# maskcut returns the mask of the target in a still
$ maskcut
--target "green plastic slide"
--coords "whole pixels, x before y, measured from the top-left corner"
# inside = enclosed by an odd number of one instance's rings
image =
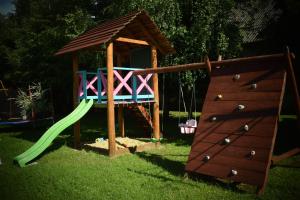
[[[52,142],[61,132],[84,116],[92,106],[93,104],[93,100],[82,100],[81,102],[75,110],[67,116],[62,119],[50,127],[36,143],[26,151],[13,159],[22,167],[24,167],[27,163],[35,158],[43,152]]]

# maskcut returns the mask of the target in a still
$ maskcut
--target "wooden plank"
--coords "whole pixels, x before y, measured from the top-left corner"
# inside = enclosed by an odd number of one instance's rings
[[[268,166],[266,170],[266,175],[265,175],[263,184],[260,188],[259,185],[257,189],[257,194],[260,195],[264,192],[267,182],[269,173],[270,165],[271,167],[272,160],[271,160],[275,143],[276,135],[278,128],[278,123],[279,117],[281,110],[283,100],[284,96],[285,89],[286,83],[286,73],[284,73],[282,89],[280,97],[279,107],[278,112],[276,116],[277,116],[277,121],[275,123],[275,127],[273,131],[274,137],[272,139],[271,149],[269,153],[269,156],[267,162]]]
[[[281,60],[277,60],[271,61],[266,60],[262,62],[258,60],[257,61],[253,60],[252,62],[243,63],[242,65],[238,62],[232,62],[232,63],[225,66],[216,67],[212,69],[212,76],[216,77],[221,76],[231,76],[235,74],[236,74],[259,73],[257,74],[268,73],[264,76],[267,77],[269,72],[271,74],[275,72],[284,70],[286,64],[282,57]],[[214,62],[216,61],[211,61]]]
[[[108,44],[107,49],[107,117],[108,129],[109,149],[109,156],[114,156],[116,152],[115,132],[115,125],[114,106],[114,99],[113,95],[114,87],[113,82],[114,84],[113,63],[113,44],[112,42]]]
[[[274,134],[272,131],[275,125],[276,117],[272,116],[251,117],[247,117],[243,118],[239,117],[233,119],[231,115],[227,120],[218,119],[220,120],[213,122],[211,120],[211,115],[204,114],[199,122],[198,128],[196,134],[197,136],[196,141],[200,140],[208,134],[213,133],[218,133],[235,134],[240,135],[240,134],[257,136],[262,137],[270,137]],[[244,125],[248,125],[249,130],[247,131],[244,130]],[[198,134],[202,134],[199,137]]]
[[[280,69],[273,70],[275,69],[268,69],[257,71],[237,72],[237,71],[233,69],[232,72],[228,73],[224,74],[226,73],[213,74],[212,79],[216,81],[227,82],[237,83],[244,82],[249,82],[253,83],[258,82],[262,80],[266,80],[282,78],[283,76],[284,69],[280,68]],[[241,78],[238,80],[234,80],[234,75],[239,73]],[[222,72],[227,71],[227,67],[226,69],[222,70]],[[215,69],[214,73],[216,71]]]
[[[118,108],[118,120],[119,130],[119,134],[121,137],[125,137],[125,132],[124,119],[124,115],[123,106],[121,103]]]
[[[124,115],[124,111],[123,107],[124,108],[123,104],[119,104],[118,111],[118,120],[119,130],[119,134],[121,137],[125,137],[125,132]],[[118,54],[117,57],[117,64],[120,68],[122,65],[122,59],[121,54]],[[122,77],[122,72],[120,69],[119,73]],[[119,94],[122,95],[122,90],[121,91],[120,89]]]
[[[251,62],[268,61],[280,61],[284,58],[284,54],[272,54],[274,55],[255,56],[235,59],[231,59],[218,61],[211,61],[210,63],[212,68],[219,66],[223,66],[236,65],[240,65]],[[195,70],[207,68],[207,64],[205,63],[190,63],[192,64],[177,65],[165,67],[161,67],[157,69],[152,69],[138,70],[133,73],[136,75],[143,75],[151,73],[164,73],[177,72],[189,70]]]
[[[214,144],[210,143],[200,142],[199,144],[199,148],[195,149],[196,150],[191,151],[189,159],[190,160],[199,159],[197,160],[203,161],[205,160],[205,156],[208,155],[212,158],[217,155],[223,156],[226,157],[230,157],[240,159],[253,160],[259,162],[265,162],[266,158],[268,160],[269,150],[263,149],[258,148],[254,149],[250,147],[244,147],[230,146],[226,146],[218,144]],[[255,150],[255,156],[251,155],[251,151]]]
[[[216,144],[227,146],[246,147],[252,148],[269,149],[272,143],[272,139],[265,137],[251,136],[240,134],[242,135],[235,135],[216,133],[211,133],[213,134],[209,134],[204,137],[199,141],[195,140],[192,145],[192,147],[193,151],[197,151],[195,149],[199,148],[199,144],[201,144],[201,142]],[[230,139],[230,143],[229,144],[225,144],[224,139],[225,141],[225,137]]]
[[[78,55],[76,51],[72,56],[72,60],[73,76],[73,106],[74,110],[77,106],[78,104],[78,90],[79,84],[78,73],[77,75],[78,69],[79,64]],[[77,149],[81,148],[80,147],[80,120],[79,120],[75,123],[74,124],[73,128],[74,136],[74,147]]]
[[[264,179],[265,173],[257,172],[250,170],[245,170],[235,167],[237,168],[233,168],[238,171],[238,175],[234,176],[231,175],[231,171],[233,167],[216,164],[207,163],[199,167],[198,165],[194,165],[194,163],[190,164],[188,164],[185,169],[186,171],[190,172],[194,172],[202,174],[216,177],[231,180],[237,182],[241,182],[246,183],[252,185],[262,185],[262,183]]]
[[[298,119],[298,129],[300,129],[300,99],[299,95],[298,86],[295,75],[292,63],[291,57],[291,53],[290,53],[288,48],[287,47],[287,52],[286,54],[288,63],[287,70],[288,76],[290,81],[292,85],[292,89],[294,100],[295,106],[296,104],[296,108]]]
[[[206,67],[207,65],[207,70],[210,75],[211,72],[211,65],[209,59],[209,58],[207,55],[205,58]]]
[[[208,101],[210,102],[205,102],[204,107],[202,111],[204,113],[219,113],[219,115],[226,114],[248,113],[255,112],[261,112],[274,109],[278,111],[279,102],[277,101],[223,101],[222,103],[214,101]],[[238,109],[238,105],[243,105],[246,107],[242,110]]]
[[[150,44],[146,41],[134,39],[121,37],[118,37],[116,40],[116,41],[121,42],[129,43],[133,44],[144,45],[148,45]]]
[[[206,152],[202,154],[200,154],[197,152],[191,152],[191,156],[189,157],[189,161],[191,161],[192,165],[200,167],[208,163],[210,164],[214,164],[224,166],[228,166],[232,168],[238,168],[240,169],[252,171],[264,173],[266,169],[267,165],[264,161],[258,161],[254,159],[249,159],[251,158],[247,155],[251,152],[247,152],[247,153],[248,154],[243,157],[231,156],[227,156],[222,154],[223,150],[220,150],[216,152]],[[206,156],[208,155],[210,156],[210,160],[205,160],[205,156]],[[266,160],[269,157],[265,157]]]
[[[295,155],[300,153],[300,148],[295,148],[291,150],[282,154],[277,156],[273,156],[272,159],[272,164],[275,164],[280,161]]]
[[[244,91],[239,91],[238,93],[234,91],[229,91],[231,92],[225,91],[226,92],[219,90],[221,91],[215,92],[211,92],[207,93],[206,98],[207,101],[252,101],[257,101],[258,99],[262,101],[279,101],[280,97],[279,92],[277,91],[271,91],[267,92],[263,91],[250,91],[252,92]],[[220,94],[222,95],[222,98],[220,99],[216,96]]]
[[[246,81],[233,83],[232,81],[224,82],[213,80],[212,79],[212,84],[210,85],[208,89],[208,93],[219,93],[217,94],[224,92],[237,92],[235,93],[242,92],[269,92],[280,91],[283,82],[283,78],[279,79],[263,80],[258,82]],[[257,88],[253,89],[252,83],[256,83],[257,84]]]
[[[155,139],[159,139],[160,138],[160,134],[159,109],[159,97],[158,80],[158,76],[159,75],[155,74],[153,76],[153,87],[154,95],[153,114],[153,134]],[[157,51],[155,46],[152,46],[151,49],[151,64],[153,69],[157,69]]]

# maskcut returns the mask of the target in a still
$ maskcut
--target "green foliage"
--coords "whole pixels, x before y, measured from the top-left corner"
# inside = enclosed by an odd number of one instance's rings
[[[220,53],[226,58],[237,56],[241,50],[241,39],[239,27],[230,20],[230,13],[235,4],[234,0],[190,0],[186,1],[172,0],[109,0],[105,1],[95,0],[19,0],[15,2],[16,12],[8,16],[0,16],[1,37],[0,42],[0,61],[2,66],[0,78],[21,84],[27,84],[33,82],[41,82],[63,94],[71,94],[71,59],[67,57],[58,57],[52,56],[55,52],[71,40],[96,24],[112,18],[118,17],[140,9],[146,10],[162,32],[173,44],[177,52],[176,54],[158,58],[161,65],[170,65],[203,61],[204,55],[209,55],[211,59],[216,59]],[[188,90],[194,81],[206,79],[206,71],[200,71],[180,73],[182,82]],[[98,66],[105,63],[98,52],[97,55],[85,52],[80,55],[80,61],[83,66]],[[166,89],[175,95],[174,86],[178,81],[177,75],[168,75]],[[95,15],[95,21],[90,17]]]
[[[16,105],[20,108],[21,112],[21,116],[25,116],[32,111],[38,113],[50,111],[49,103],[47,99],[45,97],[45,92],[47,91],[42,89],[41,83],[33,83],[30,87],[29,93],[27,90],[23,90],[19,89],[18,94],[16,98]]]

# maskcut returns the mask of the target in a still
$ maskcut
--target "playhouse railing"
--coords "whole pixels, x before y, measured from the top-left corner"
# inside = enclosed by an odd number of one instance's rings
[[[114,67],[113,74],[114,72],[114,92],[113,90],[114,101],[132,101],[136,102],[143,101],[150,101],[154,99],[154,93],[152,88],[150,87],[152,79],[152,74],[144,75],[133,75],[133,71],[141,69],[135,68]],[[94,99],[98,101],[98,103],[103,103],[107,101],[107,77],[106,68],[100,68],[95,72],[79,71],[80,84],[78,93],[79,95],[79,99]]]

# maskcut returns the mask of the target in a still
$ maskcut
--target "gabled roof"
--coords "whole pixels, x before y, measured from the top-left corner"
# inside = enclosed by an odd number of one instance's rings
[[[114,40],[119,37],[126,37],[134,39],[144,40],[153,45],[157,47],[159,51],[163,54],[167,54],[174,53],[175,51],[171,44],[162,33],[146,12],[142,10],[142,11],[135,12],[119,18],[101,24],[77,37],[58,51],[55,55],[59,55],[69,53],[88,48],[95,47],[100,45]],[[118,48],[125,51],[131,48],[129,43],[127,47],[121,46]]]

